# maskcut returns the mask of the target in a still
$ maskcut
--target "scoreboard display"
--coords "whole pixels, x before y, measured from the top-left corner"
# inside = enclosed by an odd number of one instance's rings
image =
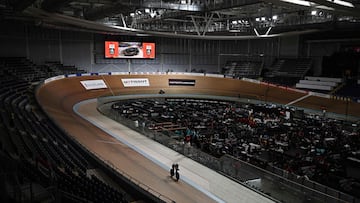
[[[154,59],[155,57],[155,43],[147,42],[129,42],[109,41],[105,41],[105,58],[145,58]]]

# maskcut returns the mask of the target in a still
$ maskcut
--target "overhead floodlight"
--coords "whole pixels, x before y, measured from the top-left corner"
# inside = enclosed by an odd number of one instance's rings
[[[150,12],[150,16],[153,18],[157,16],[156,12]]]
[[[354,8],[354,5],[351,3],[346,1],[338,0],[326,0],[326,1],[334,3],[340,5],[348,7]]]
[[[274,20],[277,20],[279,18],[277,17],[279,16],[276,15],[272,16],[273,21]]]
[[[317,15],[317,11],[316,10],[312,10],[311,13],[312,16],[316,16]]]
[[[235,19],[233,22],[232,20],[232,24],[236,25],[238,23]]]
[[[135,16],[135,13],[130,13],[130,16],[133,17]]]
[[[315,8],[325,10],[329,10],[334,11],[335,9],[334,8],[322,5],[317,5],[319,6],[315,6]]]
[[[280,1],[294,4],[304,6],[308,6],[309,8],[312,4],[311,2],[303,0],[280,0]]]
[[[267,19],[265,17],[261,17],[261,20],[264,21]]]
[[[145,8],[145,13],[150,13],[150,9],[149,8]]]
[[[255,20],[257,21],[255,22],[259,22],[260,20],[260,18],[258,16]]]

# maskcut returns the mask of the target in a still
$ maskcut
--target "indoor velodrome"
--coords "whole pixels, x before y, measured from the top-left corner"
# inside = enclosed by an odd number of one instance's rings
[[[360,202],[360,84],[360,2],[356,0],[263,0],[130,0],[24,0],[0,1],[0,175],[0,202],[119,202],[123,203],[164,202],[174,203],[201,202],[257,203],[270,202],[301,203],[305,202],[354,203]]]

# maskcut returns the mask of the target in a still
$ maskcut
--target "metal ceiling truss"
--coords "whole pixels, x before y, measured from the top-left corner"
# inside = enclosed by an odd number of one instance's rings
[[[19,11],[24,10],[27,16],[31,16],[37,21],[41,21],[50,26],[74,26],[80,29],[88,29],[95,32],[102,31],[118,34],[135,34],[174,37],[214,38],[225,39],[254,37],[256,38],[271,37],[284,34],[314,31],[312,24],[319,25],[319,23],[336,22],[340,19],[347,20],[352,23],[359,23],[360,12],[359,1],[347,2],[354,7],[341,5],[333,0],[314,0],[310,2],[302,0],[205,0],[82,0],[14,0],[12,6]]]
[[[192,22],[196,30],[196,32],[200,37],[200,35],[205,36],[206,33],[209,27],[209,25],[214,21],[212,21],[214,14],[215,13],[210,13],[210,16],[206,16],[205,19],[197,20],[196,19],[192,14],[191,16]]]
[[[50,13],[39,9],[33,8],[27,8],[25,11],[26,14],[30,14],[35,17],[43,19],[45,23],[50,23],[56,22],[60,23],[69,29],[69,26],[82,29],[86,29],[92,32],[103,33],[108,33],[124,35],[145,36],[156,36],[172,38],[189,38],[193,39],[216,40],[243,40],[248,39],[267,38],[283,36],[296,35],[315,32],[317,31],[316,29],[300,31],[293,31],[275,34],[264,35],[260,35],[232,36],[234,35],[228,36],[195,35],[189,34],[178,34],[176,33],[162,32],[141,30],[125,27],[106,25],[91,21],[77,18],[60,14],[54,13]]]

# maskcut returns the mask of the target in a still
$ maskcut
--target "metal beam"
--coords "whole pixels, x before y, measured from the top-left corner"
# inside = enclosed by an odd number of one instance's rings
[[[285,2],[277,0],[263,0],[266,2],[271,3],[277,5],[284,6],[288,6],[290,5],[295,8],[310,9],[314,8],[315,9],[320,6],[325,6],[334,10],[330,10],[331,12],[336,13],[343,15],[348,15],[356,17],[360,17],[360,8],[354,7],[355,8],[348,7],[333,3],[334,2],[323,0],[311,0],[309,1],[313,3],[311,4],[315,4],[314,7],[312,7],[304,5],[293,4],[289,2]]]
[[[173,11],[171,12],[167,12],[163,13],[160,17],[153,18],[141,19],[136,19],[137,23],[149,23],[153,22],[158,21],[169,19],[173,19],[178,18],[180,17],[189,15],[194,14],[194,12],[184,11]]]
[[[123,27],[127,27],[123,14],[121,14],[121,18],[123,25]]]
[[[38,9],[30,7],[24,10],[25,14],[32,16],[37,17],[47,22],[60,24],[64,25],[65,24],[74,28],[77,27],[77,28],[86,29],[90,32],[98,32],[115,34],[122,35],[120,34],[135,35],[142,35],[163,37],[172,38],[185,38],[192,39],[215,40],[243,40],[265,38],[270,38],[283,36],[298,35],[316,32],[320,30],[314,29],[310,30],[298,31],[287,32],[275,34],[263,35],[258,36],[254,35],[233,36],[215,35],[204,35],[206,36],[198,35],[183,34],[160,32],[154,31],[150,31],[128,28],[117,26],[106,25],[99,23],[82,19],[77,18],[64,15],[56,13],[51,13]]]
[[[171,3],[160,1],[152,2],[136,1],[132,1],[129,0],[125,1],[118,1],[122,3],[117,3],[113,5],[108,5],[91,9],[84,12],[85,19],[94,20],[101,19],[105,17],[116,15],[121,13],[124,14],[128,14],[134,11],[135,8],[145,8],[162,9],[171,10],[174,12],[169,12],[161,16],[161,19],[157,18],[151,19],[138,20],[137,24],[138,23],[144,23],[150,21],[155,21],[172,17],[176,17],[188,14],[194,12],[201,12],[204,10],[204,6],[199,4],[189,5],[191,4],[185,4]]]
[[[129,7],[144,8],[164,9],[169,10],[187,11],[194,12],[201,12],[205,10],[205,6],[202,4],[185,4],[170,2],[166,2],[162,0],[151,1],[147,0],[118,0],[118,2]]]
[[[223,1],[219,1],[219,3],[216,3],[216,1],[212,1],[206,5],[206,11],[217,11],[225,9],[240,7],[248,5],[256,4],[264,2],[260,0],[225,0]]]
[[[200,34],[201,36],[199,26],[194,17],[195,16],[191,16],[191,18],[197,33],[200,37]]]
[[[164,9],[171,10],[188,11],[195,12],[200,12],[204,11],[204,5],[200,4],[186,4],[172,3],[160,1],[155,1],[157,2],[145,2],[138,6],[142,7],[147,8]]]
[[[206,25],[203,31],[203,35],[204,37],[209,26],[213,21],[212,21],[214,14],[215,13],[211,13],[210,17],[207,19],[206,18],[206,22],[207,20]]]

